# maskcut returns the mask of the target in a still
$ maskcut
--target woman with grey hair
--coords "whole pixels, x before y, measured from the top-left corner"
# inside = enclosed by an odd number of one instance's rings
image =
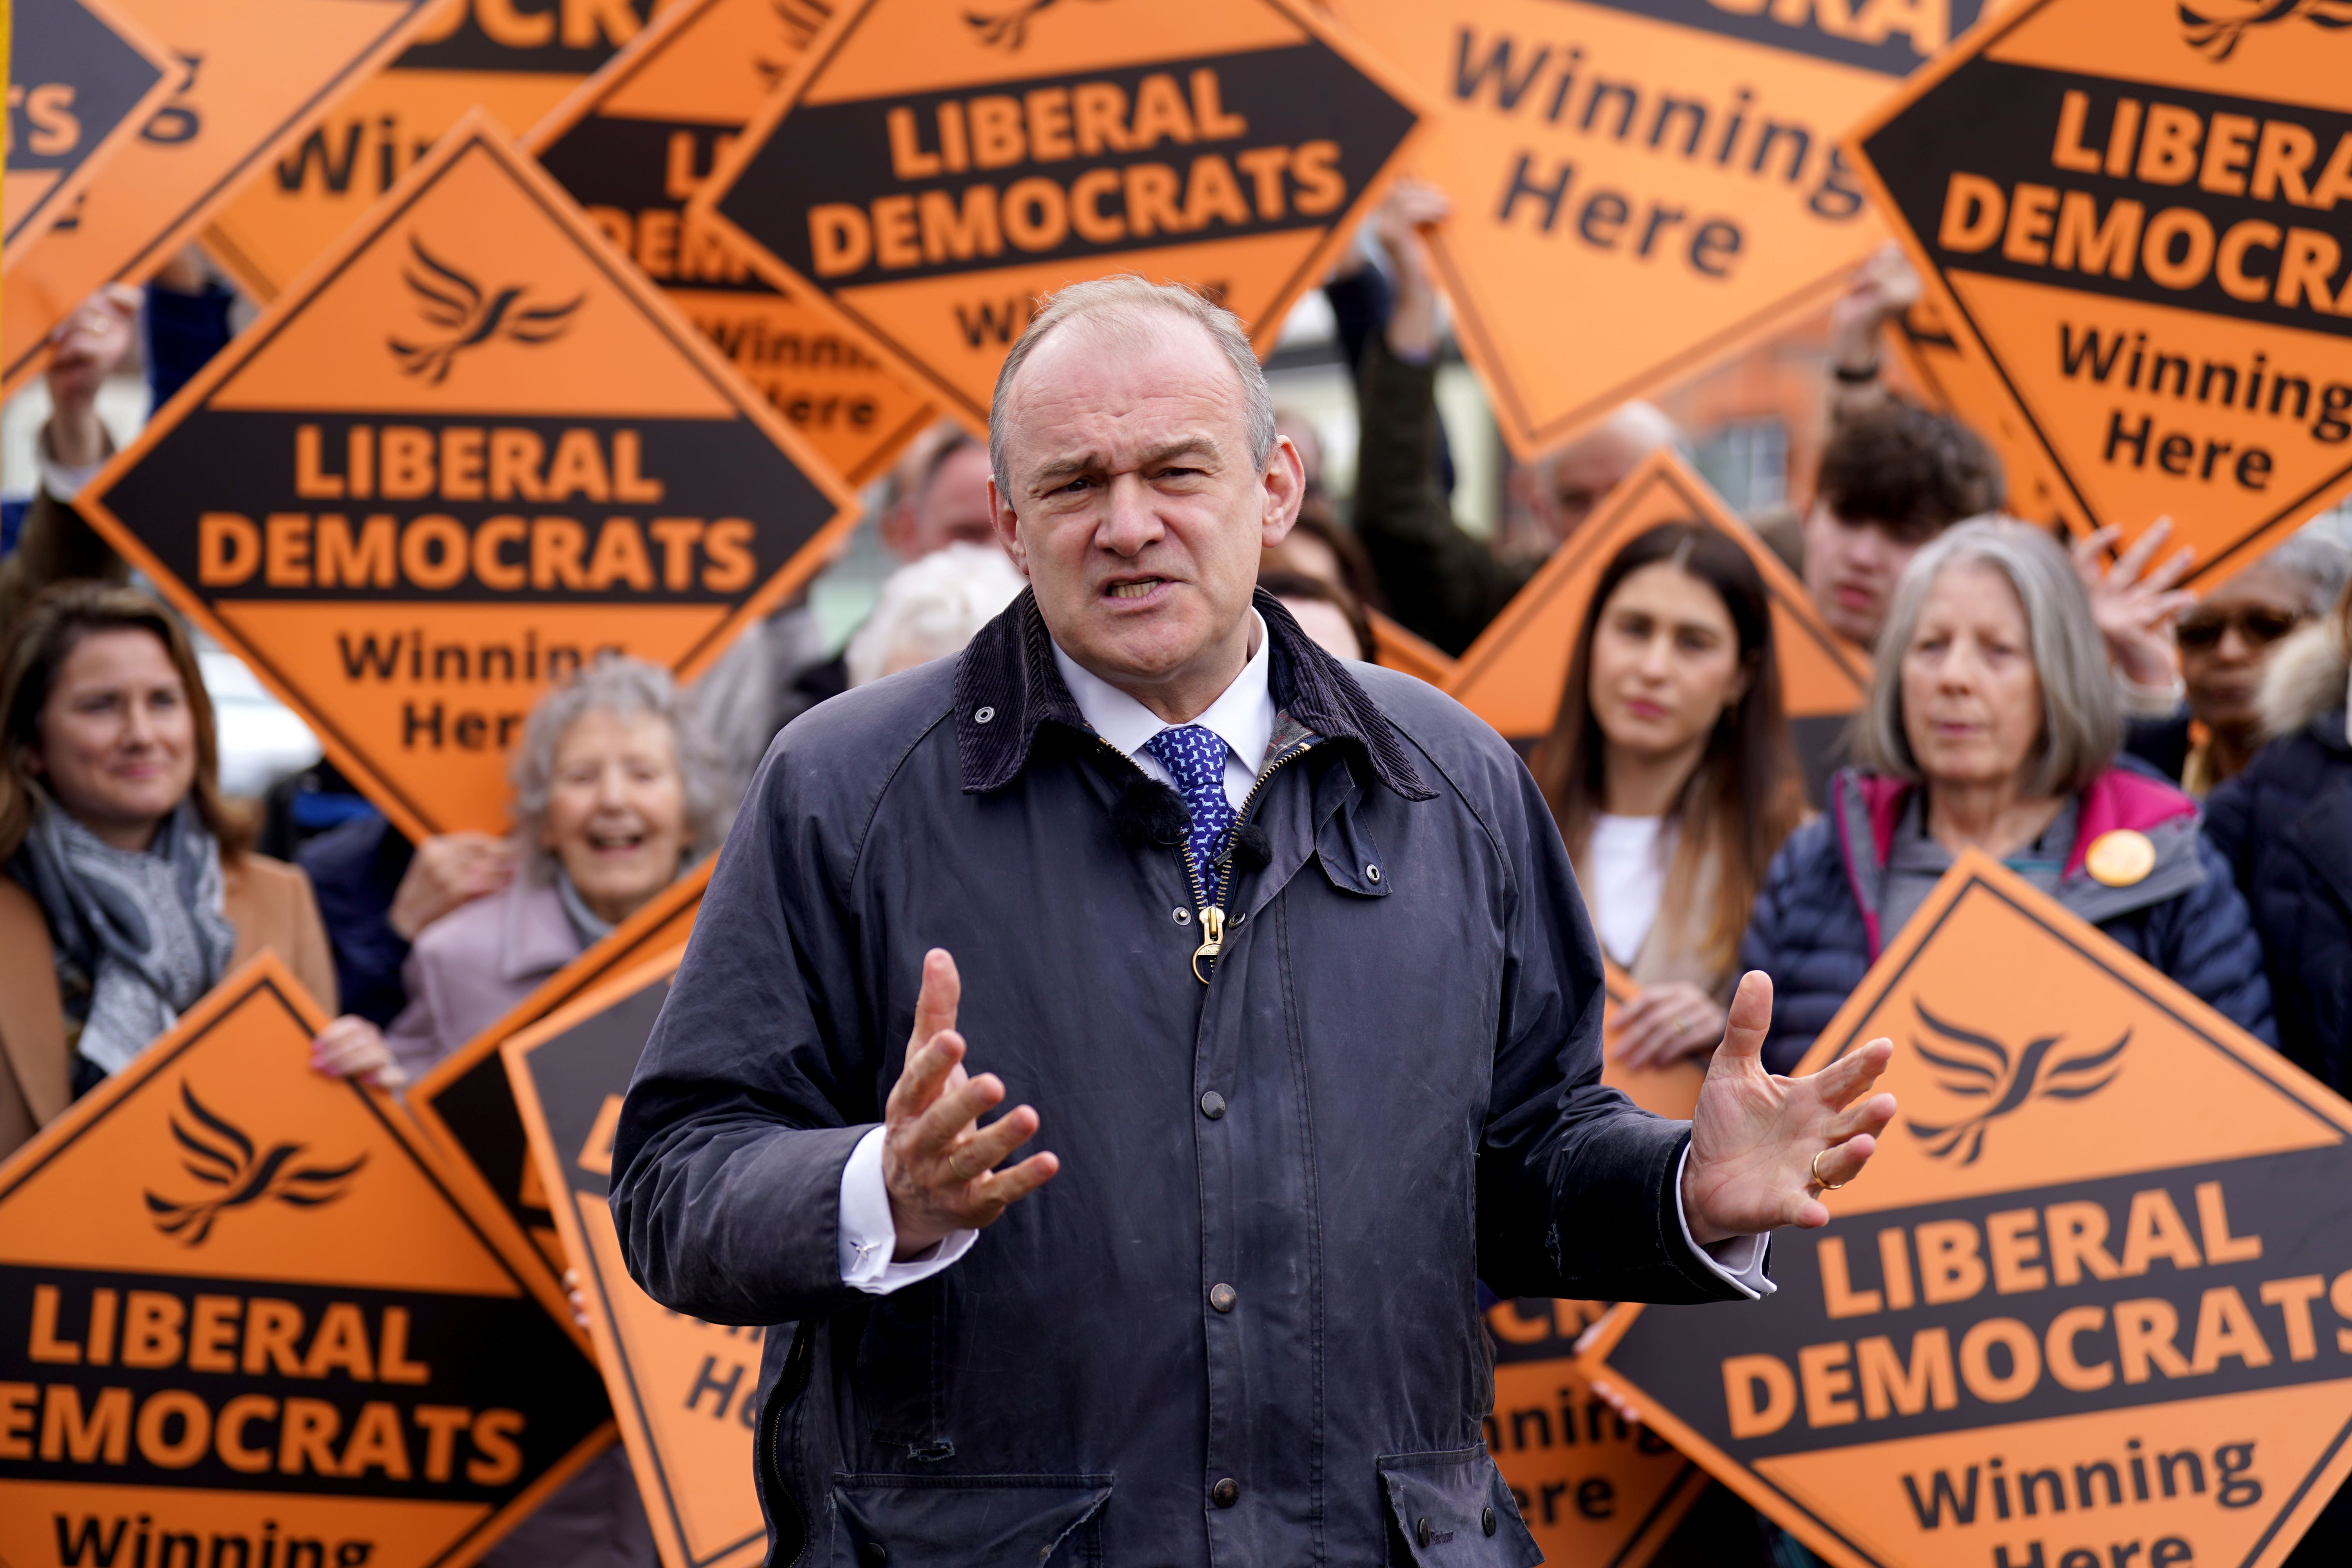
[[[1776,1008],[1764,1058],[1775,1071],[1789,1072],[1962,850],[1974,847],[1998,859],[2250,1031],[2275,1044],[2262,951],[2227,866],[2200,836],[2197,804],[2171,784],[2116,761],[2121,731],[2115,682],[2084,590],[2066,555],[2044,532],[2011,520],[1981,520],[1954,527],[1918,552],[1899,580],[1855,742],[1861,765],[1832,779],[1825,813],[1791,835],[1774,861],[1741,944],[1740,968],[1763,968],[1774,981]]]
[[[404,972],[408,1005],[382,1037],[358,1017],[340,1019],[322,1038],[320,1067],[351,1075],[392,1063],[401,1082],[430,1068],[535,990],[541,983],[659,892],[721,840],[733,812],[716,758],[666,670],[643,661],[608,654],[541,698],[528,720],[510,771],[516,792],[513,837],[526,867],[504,889],[459,907],[417,933]]]
[[[543,697],[529,717],[513,764],[515,838],[525,866],[502,890],[461,906],[419,932],[404,972],[409,1004],[385,1035],[355,1016],[336,1020],[315,1052],[325,1070],[413,1078],[437,1063],[531,994],[547,978],[653,898],[721,841],[733,811],[715,758],[665,669],[644,661],[607,655]],[[484,1558],[486,1568],[656,1568],[657,1553],[624,1455],[617,1447],[580,1472]]]

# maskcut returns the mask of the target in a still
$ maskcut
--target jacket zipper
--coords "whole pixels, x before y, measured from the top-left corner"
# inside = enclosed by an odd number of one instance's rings
[[[1264,786],[1274,773],[1317,744],[1311,738],[1280,753],[1259,772],[1228,833],[1223,866],[1214,902],[1205,898],[1203,884],[1187,839],[1182,851],[1204,939],[1192,955],[1192,967],[1197,980],[1206,985],[1212,973],[1202,970],[1202,962],[1208,959],[1213,973],[1214,961],[1222,950],[1226,924],[1225,902],[1234,889],[1235,849],[1239,834],[1248,824]]]
[[[1259,772],[1236,816],[1228,839],[1224,875],[1220,880],[1216,900],[1210,900],[1188,840],[1180,849],[1197,915],[1202,930],[1203,940],[1192,956],[1192,967],[1196,978],[1205,986],[1211,976],[1201,968],[1203,958],[1213,963],[1222,950],[1226,922],[1224,901],[1232,890],[1234,842],[1249,819],[1265,784],[1276,771],[1312,749],[1318,742],[1310,737],[1279,754]],[[1132,758],[1106,741],[1097,740],[1102,749],[1139,773],[1143,772]]]

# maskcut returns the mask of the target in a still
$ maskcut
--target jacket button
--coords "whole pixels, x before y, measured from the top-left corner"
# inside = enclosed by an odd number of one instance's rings
[[[1496,1520],[1494,1510],[1491,1507],[1482,1508],[1481,1520],[1483,1532],[1487,1536],[1494,1536],[1496,1529]]]
[[[1240,1490],[1237,1481],[1229,1477],[1217,1481],[1211,1489],[1212,1500],[1218,1508],[1231,1508],[1238,1501]]]
[[[1432,1544],[1434,1534],[1433,1527],[1429,1518],[1424,1516],[1418,1520],[1415,1528],[1416,1540],[1422,1547],[1426,1548]]]
[[[992,706],[982,706],[975,710],[972,716],[975,722],[983,725],[990,723],[996,716],[996,709]]]
[[[887,1563],[889,1554],[886,1546],[878,1542],[866,1543],[862,1549],[861,1555],[866,1563],[877,1566]]]
[[[1231,1312],[1237,1300],[1237,1291],[1227,1283],[1218,1283],[1213,1287],[1209,1293],[1210,1305],[1220,1313]]]
[[[1228,1106],[1225,1098],[1219,1092],[1213,1089],[1204,1093],[1200,1099],[1200,1109],[1204,1116],[1212,1121],[1221,1119],[1224,1114]]]

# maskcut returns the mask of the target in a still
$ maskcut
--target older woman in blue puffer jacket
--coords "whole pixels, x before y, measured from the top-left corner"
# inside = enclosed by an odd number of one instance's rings
[[[2168,784],[2117,761],[2120,730],[2114,684],[2084,589],[2062,549],[2037,529],[2003,519],[1956,526],[1914,557],[1897,588],[1856,742],[1864,764],[1832,779],[1824,813],[1792,835],[1776,858],[1741,945],[1740,966],[1768,972],[1777,998],[1764,1059],[1776,1071],[1789,1073],[1963,848],[1990,855],[2265,1042],[2276,1044],[2262,948],[2229,867],[2200,834],[2197,803]]]

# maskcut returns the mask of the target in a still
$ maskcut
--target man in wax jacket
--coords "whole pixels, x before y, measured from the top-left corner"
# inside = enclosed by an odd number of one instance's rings
[[[1189,293],[1121,278],[1067,288],[1039,312],[1005,365],[994,399],[995,525],[1033,586],[963,653],[824,703],[777,738],[729,842],[621,1119],[612,1205],[631,1270],[658,1301],[711,1321],[797,1326],[770,1335],[755,1447],[777,1565],[1534,1563],[1540,1557],[1481,1442],[1492,1379],[1475,1293],[1692,1302],[1768,1291],[1761,1232],[1827,1219],[1817,1192],[1857,1174],[1894,1100],[1867,1092],[1891,1049],[1880,1041],[1810,1080],[1771,1079],[1757,1062],[1770,1001],[1761,975],[1745,981],[1693,1125],[1653,1119],[1597,1083],[1602,994],[1598,953],[1549,813],[1510,748],[1449,699],[1411,678],[1330,658],[1253,584],[1257,555],[1296,516],[1302,477],[1238,322]]]

